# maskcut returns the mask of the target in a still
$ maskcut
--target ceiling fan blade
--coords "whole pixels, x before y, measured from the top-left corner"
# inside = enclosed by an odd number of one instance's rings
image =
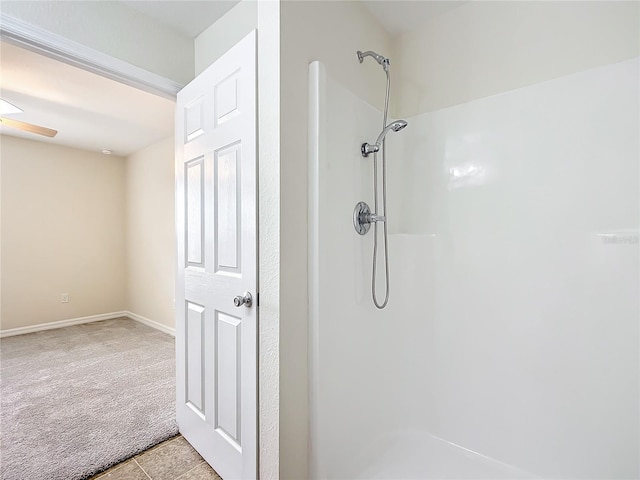
[[[57,130],[55,130],[24,122],[19,121],[3,117],[0,117],[0,125],[14,128],[28,132],[41,135],[52,138],[58,133]]]

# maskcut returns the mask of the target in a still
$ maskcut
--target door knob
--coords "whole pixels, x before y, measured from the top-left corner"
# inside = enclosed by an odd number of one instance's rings
[[[235,297],[233,301],[235,306],[238,307],[244,305],[247,307],[251,307],[252,305],[252,296],[249,292],[245,292],[244,295],[239,295]]]

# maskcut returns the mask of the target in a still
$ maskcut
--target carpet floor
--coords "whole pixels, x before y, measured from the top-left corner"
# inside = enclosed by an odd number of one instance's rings
[[[5,480],[73,480],[86,478],[136,454],[178,433],[175,417],[175,361],[174,338],[130,319],[120,318],[5,338],[0,341],[0,479]]]

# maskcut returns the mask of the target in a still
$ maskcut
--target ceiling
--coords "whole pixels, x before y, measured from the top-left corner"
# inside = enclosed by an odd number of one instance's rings
[[[57,136],[53,139],[0,126],[0,134],[65,145],[93,151],[110,150],[116,155],[129,155],[172,134],[174,127],[174,102],[32,52],[2,41],[0,45],[1,70],[0,85],[2,98],[21,108],[24,112],[6,116],[10,118],[58,130]]]
[[[0,126],[0,133],[94,151],[111,150],[115,155],[127,156],[172,134],[174,127],[174,102],[6,43],[2,42],[0,46],[1,69],[0,86],[2,98],[20,107],[24,112],[8,116],[14,119],[58,130],[58,135],[53,139]],[[193,38],[221,17],[236,4],[238,0],[199,1],[185,0],[119,0],[126,5],[171,28]],[[421,27],[429,20],[468,2],[453,0],[441,1],[361,0],[393,37]]]

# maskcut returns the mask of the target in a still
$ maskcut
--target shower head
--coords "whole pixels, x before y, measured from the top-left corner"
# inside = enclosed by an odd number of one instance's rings
[[[397,132],[401,130],[407,126],[407,122],[403,120],[398,120],[393,122],[386,126],[380,134],[376,141],[376,145],[380,145],[389,131]]]
[[[409,124],[404,120],[397,120],[387,125],[382,131],[376,140],[375,144],[363,143],[361,147],[361,153],[363,157],[368,157],[369,154],[378,152],[379,151],[383,141],[389,131],[398,132],[404,128]]]
[[[370,56],[376,60],[383,68],[387,73],[390,65],[389,59],[375,52],[371,51],[362,52],[357,50],[357,56],[360,63],[363,63],[365,57]]]

